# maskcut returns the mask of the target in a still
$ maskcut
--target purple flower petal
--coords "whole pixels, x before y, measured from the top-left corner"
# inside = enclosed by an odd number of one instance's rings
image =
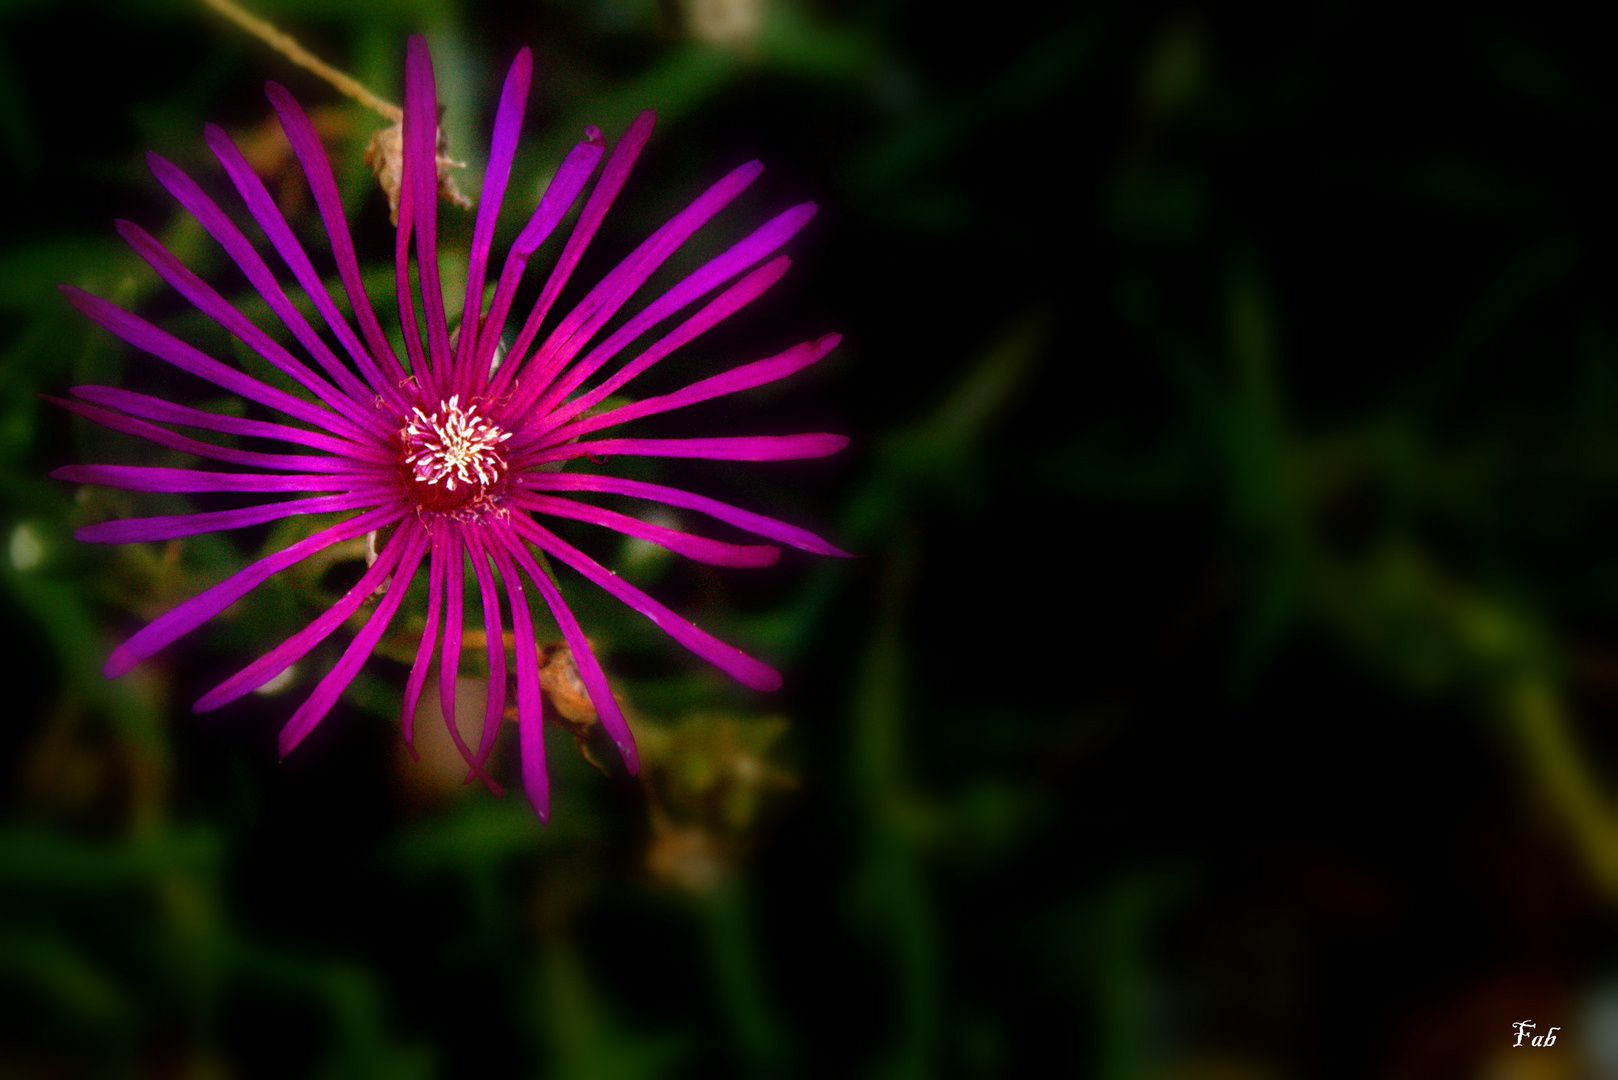
[[[590,473],[562,472],[554,473],[540,472],[524,474],[520,481],[528,490],[584,491],[625,495],[698,511],[761,536],[814,553],[843,557],[852,556],[807,530],[730,505],[708,497],[653,483]]]
[[[496,112],[492,138],[475,220],[461,320],[462,329],[457,346],[456,373],[451,383],[455,392],[469,397],[472,391],[471,362],[476,350],[483,292],[493,236],[519,138],[532,72],[532,54],[526,47],[519,51],[508,71]]]
[[[441,712],[454,745],[472,771],[470,777],[488,777],[477,758],[466,744],[458,726],[456,704],[456,684],[464,632],[464,560],[460,532],[445,522],[442,545],[436,545],[435,557],[442,557],[445,563],[446,624],[441,646],[440,691]]]
[[[428,605],[422,638],[412,664],[407,680],[401,708],[401,722],[402,736],[413,757],[419,760],[414,744],[414,723],[417,708],[436,647],[442,636],[438,630],[443,593],[444,559],[432,558],[429,562]],[[429,526],[435,543],[443,524],[435,521]]]
[[[589,197],[559,258],[508,355],[510,361],[517,361],[524,356],[554,302],[598,228],[608,208],[621,190],[630,170],[650,136],[655,123],[655,114],[648,109],[638,115],[610,154],[600,179]],[[508,361],[497,374],[490,387],[489,396],[499,396],[505,392],[518,370],[519,364]],[[492,352],[492,339],[488,339],[479,357],[485,361]],[[524,250],[522,237],[513,250]]]
[[[264,185],[226,133],[216,125],[208,124],[205,129],[205,138],[243,198],[251,214],[282,258],[322,318],[366,377],[369,385],[358,378],[329,350],[317,333],[299,318],[307,333],[300,333],[297,326],[288,323],[301,342],[340,386],[357,401],[368,403],[374,399],[382,380],[370,354],[336,306],[319,275]]]
[[[380,371],[362,364],[362,369],[379,393],[401,410],[406,406],[398,388],[404,385],[406,377],[381,327],[364,287],[342,203],[329,160],[308,117],[287,91],[277,83],[271,82],[266,85],[267,96],[279,115],[283,130],[301,164],[326,230],[342,281],[374,362],[380,366]]]
[[[536,407],[542,413],[548,413],[608,360],[656,324],[771,253],[799,230],[816,211],[814,204],[806,203],[784,212],[689,275],[632,318],[555,381],[546,391]],[[582,345],[640,283],[625,281],[618,292],[603,301],[604,314],[580,331],[575,341]]]
[[[617,747],[630,774],[638,774],[640,765],[637,747],[626,720],[596,657],[575,617],[556,587],[512,532],[503,535],[509,552],[523,568],[543,596],[569,647],[577,670],[600,720]],[[525,517],[515,516],[509,520],[519,526],[531,523]],[[519,650],[518,657],[527,655]]]
[[[278,502],[231,510],[123,519],[77,528],[74,537],[82,542],[103,543],[122,543],[166,540],[257,525],[289,516],[335,512],[377,505],[380,499],[374,492],[365,492],[320,496]]]
[[[617,512],[552,496],[517,492],[509,496],[509,502],[526,510],[589,522],[658,544],[671,551],[707,564],[746,567],[772,566],[779,558],[779,549],[769,545],[735,545],[693,535]]]
[[[554,555],[648,618],[678,642],[749,687],[760,690],[775,690],[781,685],[780,676],[773,669],[699,628],[591,559],[524,515],[513,515],[510,520],[516,532],[548,553]]]
[[[638,418],[671,410],[769,383],[791,375],[823,358],[842,338],[837,334],[828,334],[815,341],[800,344],[771,357],[738,367],[692,384],[676,392],[640,400],[563,426],[545,436],[543,445],[559,445],[593,431],[615,426]]]
[[[470,554],[479,587],[485,622],[486,651],[490,670],[486,697],[484,725],[476,756],[477,764],[484,765],[492,749],[504,716],[506,696],[506,654],[498,595],[489,562],[484,552],[485,542],[481,533],[464,524],[461,528],[463,539]]]
[[[362,429],[337,413],[322,409],[222,364],[146,321],[105,300],[71,286],[61,286],[64,296],[81,312],[115,335],[138,348],[249,400],[254,401],[343,437],[372,442]]]
[[[781,256],[751,272],[612,375],[590,390],[561,403],[545,417],[548,425],[559,425],[591,409],[633,378],[673,351],[721,321],[758,297],[784,274],[790,263],[786,256]]]
[[[242,233],[189,176],[156,154],[148,154],[148,164],[156,177],[226,251],[287,329],[346,392],[327,403],[361,426],[379,430],[380,420],[368,411],[372,395],[345,369],[286,295],[270,269]],[[288,371],[304,383],[306,369],[283,351],[277,366],[296,365]],[[234,333],[241,320],[233,320],[230,311],[204,309]],[[254,337],[243,339],[254,345],[268,338],[259,330]],[[308,386],[313,391],[325,398],[316,385]]]
[[[446,397],[440,391],[423,345],[420,325],[415,312],[411,283],[409,242],[412,232],[414,211],[413,201],[404,196],[410,179],[407,171],[401,182],[395,252],[396,293],[403,335],[410,371],[407,377],[418,388],[421,398],[429,405]]]
[[[510,410],[518,415],[526,411],[572,357],[578,353],[630,295],[698,229],[738,196],[757,176],[762,167],[755,161],[733,170],[653,234],[602,280],[562,321],[530,359],[524,357],[519,347],[525,344],[520,338],[507,361],[523,364],[522,382]]]
[[[452,521],[438,520],[431,524],[432,576],[442,585],[446,611],[444,631],[441,636],[440,709],[448,733],[455,747],[469,767],[468,781],[479,778],[497,795],[503,795],[503,787],[483,768],[483,761],[468,748],[458,726],[456,703],[456,688],[464,626],[464,559],[463,536]]]
[[[199,456],[246,466],[314,473],[375,473],[376,465],[340,457],[299,454],[272,454],[243,450],[200,441],[145,421],[129,417],[93,405],[41,395],[43,399],[110,429],[139,436],[158,445]]]
[[[71,388],[70,392],[77,398],[149,420],[303,445],[355,459],[371,461],[380,464],[391,464],[397,455],[373,442],[360,442],[276,423],[214,413],[172,403],[151,396],[113,387],[83,385]]]
[[[365,423],[363,412],[354,400],[307,367],[193,273],[146,232],[129,221],[117,221],[117,231],[143,259],[197,308],[235,335],[261,356],[314,394],[321,400],[357,423]]]
[[[382,527],[408,513],[408,503],[400,501],[373,510],[327,528],[253,563],[160,616],[115,649],[104,667],[104,673],[110,678],[123,674],[140,661],[221,612],[273,574],[333,545]]]
[[[424,531],[410,530],[409,545],[400,557],[398,566],[382,600],[340,659],[321,680],[310,696],[295,712],[280,732],[277,746],[281,757],[288,755],[330,710],[343,690],[352,682],[364,660],[368,658],[402,602],[427,546]]]
[[[53,478],[126,490],[164,492],[258,492],[383,490],[380,476],[366,476],[359,474],[243,474],[160,467],[100,465],[67,465],[50,473]]]
[[[549,788],[543,739],[542,708],[537,662],[538,651],[532,621],[520,577],[511,560],[512,553],[527,554],[507,536],[504,526],[497,525],[487,530],[487,552],[493,559],[505,584],[507,597],[512,613],[517,689],[519,752],[524,789],[532,807],[541,821],[549,821]]]
[[[350,615],[369,599],[394,571],[408,565],[409,572],[400,575],[407,578],[413,573],[426,542],[424,528],[411,517],[406,517],[359,581],[334,604],[305,627],[201,697],[194,706],[196,712],[209,711],[252,691],[280,673],[327,637]]]
[[[626,438],[586,441],[553,448],[531,455],[530,464],[568,460],[581,456],[604,457],[617,454],[622,455],[757,461],[799,459],[827,456],[844,448],[848,442],[847,436],[817,433],[785,436],[757,436],[675,439]]]
[[[416,264],[427,331],[428,362],[434,387],[446,387],[451,374],[446,314],[437,258],[437,221],[438,187],[437,148],[438,129],[436,88],[431,58],[424,38],[420,34],[411,36],[407,43],[403,129],[403,171],[401,193],[401,236],[406,232],[403,213],[407,203],[411,210],[411,223],[416,232]]]
[[[509,252],[486,319],[478,336],[478,347],[473,361],[474,393],[482,393],[489,384],[488,373],[517,289],[530,257],[563,219],[598,162],[602,152],[598,130],[589,128],[586,142],[576,145],[564,160],[563,165],[552,179],[528,223]],[[500,390],[489,390],[491,396],[497,396]]]
[[[446,522],[435,523],[435,561],[441,558],[444,564],[445,596],[445,628],[440,647],[440,699],[441,711],[454,743],[468,763],[472,763],[472,756],[462,740],[456,721],[455,696],[460,654],[464,631],[464,557],[458,533]]]

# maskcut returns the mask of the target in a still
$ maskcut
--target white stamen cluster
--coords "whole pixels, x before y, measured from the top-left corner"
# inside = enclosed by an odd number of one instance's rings
[[[430,416],[417,407],[413,410],[414,416],[400,432],[404,448],[404,463],[412,468],[416,480],[429,484],[443,484],[446,491],[453,492],[459,485],[488,487],[503,478],[507,462],[499,446],[512,435],[480,416],[475,407],[460,408],[457,395],[453,395]]]

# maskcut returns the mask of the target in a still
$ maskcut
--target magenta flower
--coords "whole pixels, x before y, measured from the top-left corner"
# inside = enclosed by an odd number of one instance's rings
[[[140,491],[308,494],[236,509],[114,521],[79,529],[82,540],[115,543],[161,540],[259,524],[292,515],[351,511],[351,516],[244,568],[156,619],[115,650],[104,671],[114,677],[213,617],[273,574],[330,545],[375,532],[379,554],[357,584],[310,624],[201,697],[195,709],[212,710],[264,684],[324,639],[380,590],[382,597],[346,651],[285,725],[278,744],[285,755],[325,716],[382,636],[424,563],[428,577],[427,623],[405,687],[401,720],[406,742],[435,650],[439,657],[443,716],[453,718],[468,561],[481,598],[490,675],[481,745],[471,749],[449,721],[450,734],[474,773],[499,791],[484,767],[507,702],[502,593],[513,635],[521,771],[526,793],[541,819],[548,815],[538,663],[529,589],[537,590],[560,627],[594,707],[631,772],[639,768],[633,736],[574,615],[529,548],[531,544],[645,615],[677,641],[751,688],[775,689],[777,672],[695,626],[554,534],[543,521],[554,516],[593,523],[719,566],[773,564],[778,548],[709,540],[579,500],[581,493],[625,496],[695,511],[773,541],[824,554],[844,553],[805,530],[688,491],[564,466],[628,455],[756,461],[823,456],[847,444],[832,434],[654,440],[605,434],[617,424],[778,380],[822,358],[840,340],[835,333],[633,404],[591,411],[644,370],[750,302],[781,277],[790,260],[772,254],[814,214],[812,203],[790,208],[716,256],[602,337],[603,328],[665,259],[755,179],[756,161],[732,171],[649,237],[541,337],[549,312],[652,131],[652,113],[641,114],[612,151],[530,313],[499,364],[496,354],[526,262],[573,206],[604,153],[596,128],[568,154],[507,256],[487,309],[482,308],[492,237],[519,135],[533,65],[528,50],[520,51],[505,80],[474,225],[461,330],[450,335],[437,253],[437,101],[429,49],[417,35],[408,44],[396,258],[397,296],[407,357],[401,364],[367,298],[331,166],[306,115],[283,87],[271,82],[267,92],[310,185],[357,328],[344,316],[258,176],[221,128],[209,125],[206,138],[250,212],[349,360],[340,359],[298,310],[258,250],[191,178],[155,154],[148,157],[157,179],[226,251],[320,371],[280,344],[137,226],[119,221],[119,233],[188,301],[309,392],[296,396],[221,363],[130,312],[70,286],[63,291],[78,310],[135,347],[286,417],[284,422],[220,415],[111,386],[75,386],[64,406],[96,422],[176,450],[246,468],[228,471],[117,465],[70,465],[54,472],[58,478]],[[274,454],[204,441],[171,430],[171,425],[290,444],[303,452]],[[643,335],[721,289],[606,377],[585,385]],[[412,238],[424,333],[410,273]]]

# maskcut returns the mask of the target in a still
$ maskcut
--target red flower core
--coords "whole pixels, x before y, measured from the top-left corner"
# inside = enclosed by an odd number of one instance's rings
[[[401,475],[409,495],[425,513],[454,513],[473,508],[498,496],[503,491],[509,464],[501,445],[512,435],[483,417],[474,406],[460,407],[457,394],[445,401],[430,415],[417,406],[399,431]]]

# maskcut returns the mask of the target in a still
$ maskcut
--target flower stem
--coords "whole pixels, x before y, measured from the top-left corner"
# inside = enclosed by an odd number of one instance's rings
[[[403,114],[399,106],[378,97],[350,76],[332,67],[303,48],[295,39],[242,8],[232,0],[202,0],[205,4],[264,42],[296,64],[324,79],[341,92],[379,113],[391,122],[400,123]]]

